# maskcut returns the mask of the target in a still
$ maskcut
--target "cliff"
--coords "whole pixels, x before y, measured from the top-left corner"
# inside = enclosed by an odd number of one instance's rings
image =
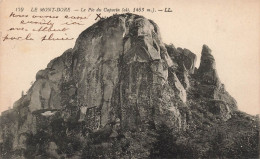
[[[54,59],[48,64],[46,69],[39,71],[36,75],[36,80],[27,93],[20,98],[14,105],[12,109],[3,112],[0,118],[0,150],[2,158],[206,158],[241,158],[246,157],[253,158],[258,157],[259,131],[259,119],[239,111],[235,100],[226,90],[217,73],[215,61],[211,49],[203,44],[199,68],[195,68],[196,55],[187,49],[177,48],[163,43],[158,26],[152,21],[138,15],[130,14],[123,14],[113,16],[99,21],[81,33],[78,38],[74,47],[64,52],[61,56]]]

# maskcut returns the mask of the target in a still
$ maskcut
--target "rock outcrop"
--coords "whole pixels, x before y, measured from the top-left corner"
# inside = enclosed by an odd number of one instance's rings
[[[209,157],[227,157],[238,150],[222,152],[221,147],[216,147],[215,140],[220,133],[220,125],[225,128],[231,125],[230,121],[238,119],[238,115],[243,122],[248,122],[247,126],[251,128],[251,137],[258,133],[257,119],[239,112],[235,101],[228,93],[218,77],[215,60],[208,46],[203,45],[200,67],[195,69],[196,55],[187,49],[176,48],[172,45],[167,45],[163,43],[158,26],[152,21],[138,15],[130,14],[122,14],[103,19],[88,28],[80,34],[73,49],[69,49],[49,63],[46,69],[39,71],[36,76],[36,80],[30,89],[14,104],[13,108],[2,113],[0,120],[0,150],[2,158],[149,158],[163,158],[190,157],[194,158]],[[225,138],[218,146],[230,140],[236,145],[232,138]],[[248,155],[250,149],[245,149],[243,155]],[[207,132],[209,136],[205,139],[202,134]],[[165,145],[166,149],[161,149],[160,144]],[[239,126],[233,130],[241,131]],[[201,140],[200,144],[196,140]]]
[[[211,55],[211,50],[207,45],[203,45],[203,47],[201,55],[201,62],[199,67],[198,70],[197,74],[199,75],[199,80],[200,78],[201,82],[213,85],[219,86],[220,84],[221,83],[216,70],[216,65],[215,60],[212,54]]]

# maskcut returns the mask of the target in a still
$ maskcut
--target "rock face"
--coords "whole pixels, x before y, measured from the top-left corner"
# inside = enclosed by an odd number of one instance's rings
[[[242,113],[237,110],[236,102],[228,93],[218,77],[215,60],[208,46],[203,45],[200,67],[195,69],[196,55],[187,49],[176,48],[172,45],[167,45],[162,42],[158,26],[152,21],[138,15],[130,14],[114,15],[114,16],[101,20],[81,33],[76,42],[75,47],[64,52],[61,56],[56,58],[49,63],[46,69],[39,71],[36,76],[36,80],[30,89],[14,104],[13,108],[2,113],[0,120],[0,150],[2,158],[149,158],[163,158],[190,157],[194,158],[209,157],[230,157],[230,155],[239,155],[238,150],[222,152],[221,147],[216,147],[216,140],[221,134],[220,124],[225,123],[223,130],[233,124],[229,121],[241,119],[251,129],[249,136],[252,140],[258,132],[257,119]],[[242,155],[257,155],[255,148],[251,148],[248,143]],[[237,145],[233,138],[224,138],[217,146],[222,145],[227,146],[226,142],[232,140],[233,145]],[[233,130],[246,131],[246,129],[238,126]],[[203,133],[212,134],[205,139]],[[166,149],[162,149],[160,145],[165,145]],[[203,144],[208,144],[202,149]],[[242,136],[236,136],[239,140]],[[199,144],[197,140],[203,140]]]
[[[219,86],[221,82],[220,82],[216,69],[216,65],[215,60],[212,54],[211,55],[211,50],[208,46],[204,45],[203,46],[203,47],[201,55],[201,61],[200,65],[198,69],[198,73],[196,73],[200,76],[201,82],[213,85]]]

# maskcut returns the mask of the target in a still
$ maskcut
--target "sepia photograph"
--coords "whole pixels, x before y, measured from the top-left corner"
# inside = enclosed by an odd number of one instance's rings
[[[204,0],[185,1],[177,0],[125,0],[58,0],[54,1],[48,0],[0,0],[0,159],[200,159],[204,158],[215,159],[258,159],[260,150],[259,142],[260,84],[260,0],[218,0],[214,1]]]

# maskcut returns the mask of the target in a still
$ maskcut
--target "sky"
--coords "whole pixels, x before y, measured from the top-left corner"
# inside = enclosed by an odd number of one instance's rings
[[[142,1],[140,0],[124,1],[114,0],[103,0],[99,1],[89,0],[72,1],[66,0],[51,1],[47,0],[43,2],[35,0],[2,0],[0,3],[0,31],[1,35],[0,52],[0,112],[12,107],[13,103],[21,97],[22,91],[26,92],[35,80],[35,76],[38,71],[45,68],[50,60],[60,55],[69,48],[73,48],[77,37],[84,30],[96,22],[95,20],[97,12],[79,12],[74,16],[85,16],[89,18],[87,19],[76,21],[84,25],[71,25],[66,33],[66,36],[75,38],[73,40],[61,41],[41,41],[39,37],[50,33],[32,33],[36,40],[32,41],[25,41],[9,40],[3,41],[3,37],[9,34],[9,36],[26,36],[29,32],[17,31],[6,31],[14,26],[21,27],[20,20],[33,20],[26,18],[16,18],[10,17],[11,12],[18,13],[16,8],[23,7],[24,11],[19,14],[38,15],[56,15],[63,17],[67,14],[72,15],[72,13],[55,13],[51,12],[41,13],[38,12],[32,13],[30,9],[37,7],[70,7],[71,9],[92,8],[118,8],[127,7],[131,10],[136,7],[153,8],[157,9],[171,8],[172,12],[167,13],[163,12],[150,13],[146,12],[137,12],[147,18],[151,19],[159,26],[162,38],[165,43],[171,43],[176,47],[187,48],[197,55],[197,68],[199,65],[199,60],[203,44],[207,44],[211,48],[213,56],[215,57],[217,70],[221,80],[225,85],[227,90],[237,101],[239,109],[252,115],[259,114],[260,96],[260,53],[260,0],[218,0],[214,1],[202,0],[187,1],[171,0],[156,0],[151,3],[147,0]],[[55,27],[64,27],[63,22],[74,22],[71,20],[59,19],[51,21],[55,22]],[[27,24],[26,27],[28,30],[40,26]],[[102,12],[101,16],[111,16],[113,13]],[[57,35],[65,36],[64,33],[57,33]],[[42,22],[41,18],[37,20]]]

